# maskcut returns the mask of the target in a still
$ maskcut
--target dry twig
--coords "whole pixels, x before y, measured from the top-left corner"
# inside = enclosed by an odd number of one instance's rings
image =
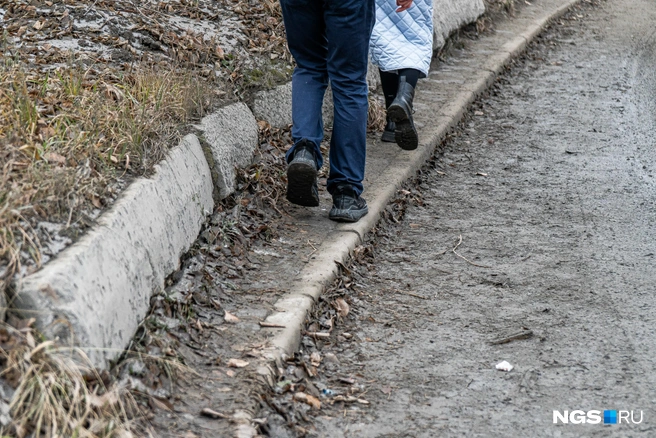
[[[461,245],[462,241],[462,237],[463,236],[459,235],[459,240],[455,247],[452,250],[453,253],[460,258],[464,260],[471,265],[483,268],[491,268],[490,266],[482,265],[476,263],[471,261],[457,252],[456,249]]]

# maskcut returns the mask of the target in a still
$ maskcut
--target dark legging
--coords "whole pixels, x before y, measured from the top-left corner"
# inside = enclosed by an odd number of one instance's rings
[[[379,70],[383,92],[386,100],[386,106],[390,105],[397,93],[398,88],[399,76],[406,76],[406,82],[414,88],[417,84],[420,75],[420,71],[415,69],[401,69],[396,72],[386,72]]]

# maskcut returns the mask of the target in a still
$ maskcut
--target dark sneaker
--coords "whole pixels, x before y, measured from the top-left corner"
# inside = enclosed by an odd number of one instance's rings
[[[302,140],[295,148],[292,159],[288,164],[287,173],[288,184],[286,197],[291,203],[308,207],[314,207],[319,206],[319,199],[317,183],[317,160],[315,154],[315,150],[312,144],[306,140]]]
[[[356,193],[354,189],[348,184],[338,186],[333,194],[333,205],[329,213],[329,219],[340,222],[356,222],[368,213],[368,209],[366,201]]]

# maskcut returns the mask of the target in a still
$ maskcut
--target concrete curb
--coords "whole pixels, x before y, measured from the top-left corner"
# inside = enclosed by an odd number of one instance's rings
[[[198,128],[203,131],[204,146],[195,135],[187,135],[155,169],[155,175],[150,178],[139,178],[128,187],[110,209],[102,214],[96,225],[79,240],[47,263],[36,273],[17,280],[10,307],[24,318],[36,318],[35,327],[48,338],[85,349],[94,367],[107,368],[112,360],[121,355],[149,310],[152,293],[163,290],[166,277],[178,268],[180,258],[196,240],[208,214],[214,210],[214,192],[221,200],[235,191],[235,167],[245,167],[251,163],[258,140],[258,126],[255,118],[245,103],[235,103],[222,108],[204,118]]]
[[[88,356],[95,367],[104,368],[124,351],[150,307],[150,301],[153,291],[163,290],[166,277],[178,267],[180,257],[196,239],[207,214],[213,211],[213,186],[209,168],[198,140],[195,135],[187,135],[178,146],[170,151],[168,158],[159,164],[153,177],[139,179],[128,187],[111,209],[103,214],[94,228],[37,272],[18,281],[12,306],[24,316],[36,318],[36,327],[48,337],[65,343],[89,347]]]
[[[462,86],[455,98],[439,109],[435,124],[420,130],[421,143],[417,151],[407,155],[408,159],[396,163],[389,168],[384,185],[366,190],[369,201],[369,214],[355,224],[347,224],[339,226],[317,251],[317,255],[302,271],[295,280],[296,287],[274,304],[276,312],[271,314],[266,321],[273,324],[285,326],[285,329],[269,329],[271,346],[264,355],[271,363],[280,366],[283,355],[293,355],[301,341],[301,328],[306,316],[326,286],[335,279],[338,272],[336,261],[344,262],[349,256],[352,250],[363,241],[364,237],[378,222],[382,213],[401,185],[415,174],[430,157],[435,149],[443,140],[451,128],[455,127],[476,97],[491,85],[499,72],[515,57],[524,51],[528,43],[536,37],[551,21],[560,17],[581,0],[563,0],[557,5],[543,12],[541,16],[531,21],[524,31],[512,36],[500,49],[492,53],[476,75]],[[272,366],[259,368],[259,372],[268,382],[275,378]],[[422,98],[419,92],[418,99]]]
[[[218,192],[219,199],[224,199],[235,191],[235,168],[242,168],[248,166],[252,161],[254,151],[258,143],[258,127],[256,119],[246,104],[239,102],[224,107],[203,118],[197,128],[203,131],[203,137],[206,141],[205,156],[209,164],[212,174],[212,179]]]

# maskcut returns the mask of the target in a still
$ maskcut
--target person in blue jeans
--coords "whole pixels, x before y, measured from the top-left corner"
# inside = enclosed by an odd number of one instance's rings
[[[334,120],[329,154],[330,170],[326,188],[334,200],[329,215],[330,220],[346,222],[355,222],[368,213],[367,203],[362,197],[366,152],[366,135],[368,104],[368,88],[366,78],[370,37],[375,18],[375,0],[280,0],[289,48],[297,64],[292,77],[292,137],[294,144],[287,154],[287,199],[294,204],[311,207],[319,205],[317,174],[323,163],[319,146],[323,138],[322,103],[329,80],[332,88],[334,107]],[[396,0],[405,5],[413,0]]]

